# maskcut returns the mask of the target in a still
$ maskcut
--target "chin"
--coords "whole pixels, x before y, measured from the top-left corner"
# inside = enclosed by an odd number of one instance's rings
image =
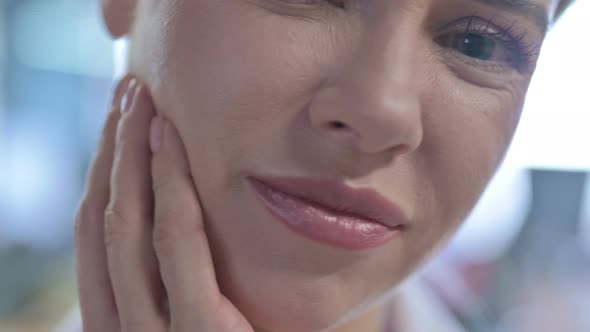
[[[338,282],[329,277],[318,279],[310,276],[305,280],[297,279],[287,273],[283,275],[273,275],[272,271],[258,271],[255,279],[244,273],[239,277],[218,277],[221,292],[229,299],[255,328],[255,332],[314,332],[325,331],[333,327],[349,315],[362,301],[354,301],[351,297],[354,293],[340,288]],[[269,274],[264,276],[259,274]]]

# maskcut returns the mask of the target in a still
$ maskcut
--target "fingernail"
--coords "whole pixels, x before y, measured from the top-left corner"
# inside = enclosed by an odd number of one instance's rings
[[[121,108],[120,106],[121,113],[125,113],[130,110],[137,86],[137,81],[135,78],[131,78],[129,82],[126,90],[121,100]]]
[[[153,154],[157,153],[160,149],[162,143],[164,131],[164,125],[165,125],[164,121],[161,116],[157,116],[152,119],[150,126],[150,147]]]
[[[125,77],[120,80],[117,83],[114,89],[112,94],[111,109],[112,111],[121,112],[121,108],[123,103],[123,100],[129,85],[129,77]]]

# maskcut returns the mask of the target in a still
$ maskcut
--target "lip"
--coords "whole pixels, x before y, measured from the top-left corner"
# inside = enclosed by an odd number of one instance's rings
[[[385,244],[396,234],[406,229],[409,223],[407,218],[399,207],[382,196],[375,189],[363,188],[354,189],[341,182],[331,180],[295,177],[285,177],[251,176],[247,178],[260,198],[273,215],[282,221],[293,230],[309,238],[341,248],[352,249],[366,249],[375,247]]]

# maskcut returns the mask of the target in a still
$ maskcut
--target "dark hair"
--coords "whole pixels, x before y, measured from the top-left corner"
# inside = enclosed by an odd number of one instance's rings
[[[568,8],[568,6],[572,4],[575,0],[561,0],[557,8],[556,15],[556,19],[561,16],[564,11]]]

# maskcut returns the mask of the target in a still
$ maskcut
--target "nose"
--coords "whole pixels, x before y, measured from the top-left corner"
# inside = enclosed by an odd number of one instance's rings
[[[372,18],[371,23],[363,32],[350,60],[344,62],[330,74],[324,85],[317,93],[309,109],[312,126],[331,139],[338,140],[345,144],[352,142],[359,151],[366,153],[376,153],[395,150],[397,154],[411,152],[420,145],[423,134],[418,86],[419,72],[419,30],[415,19],[410,20],[401,16]]]

